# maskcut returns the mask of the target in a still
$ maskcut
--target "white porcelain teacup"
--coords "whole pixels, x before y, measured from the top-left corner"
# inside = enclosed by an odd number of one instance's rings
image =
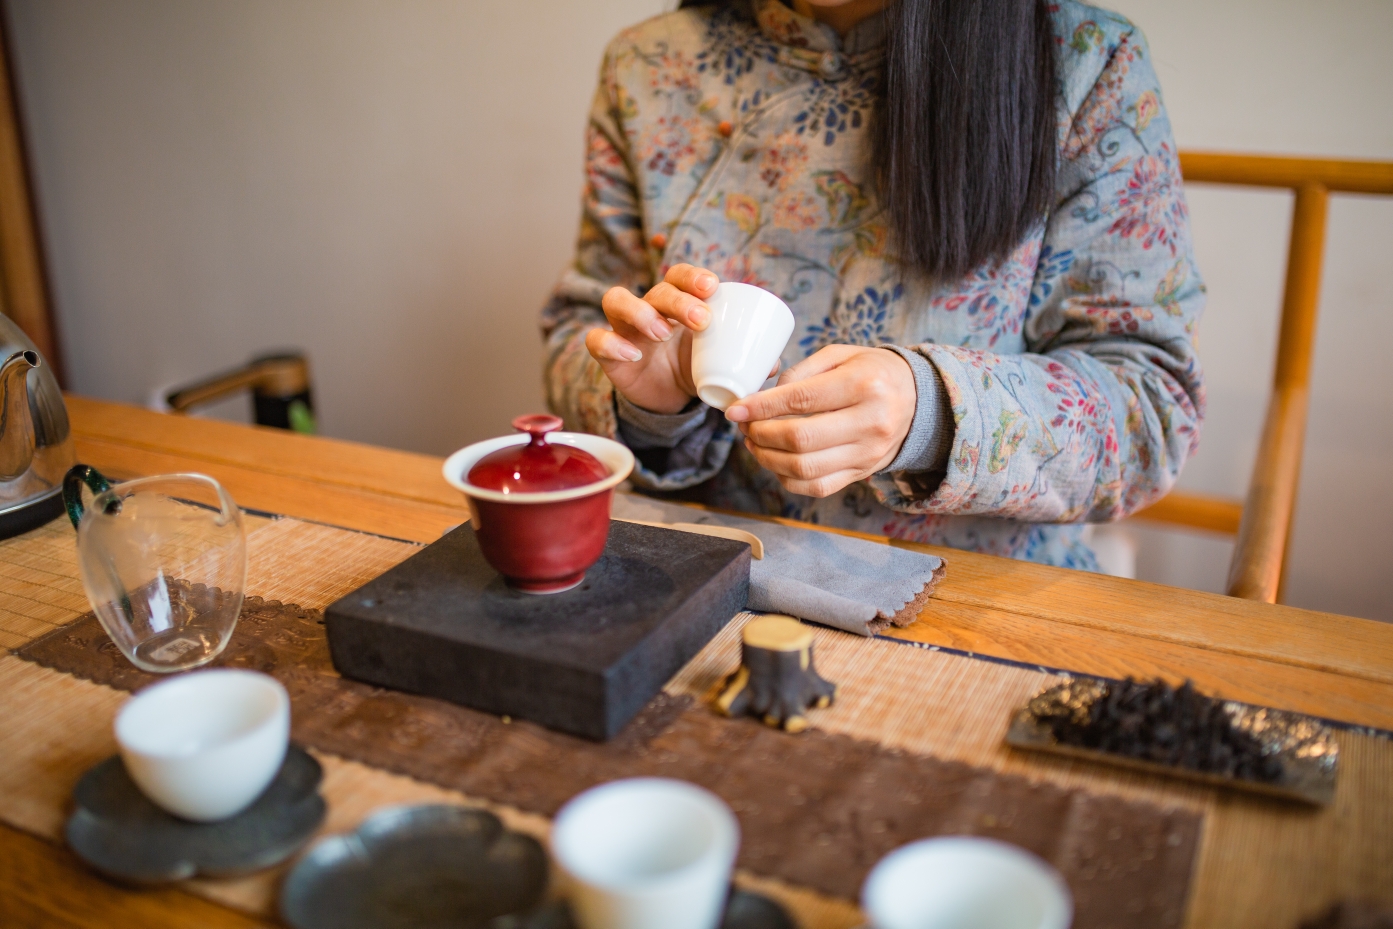
[[[786,346],[795,326],[794,316],[786,304],[777,296],[756,286],[726,281],[718,286],[713,296],[705,301],[712,313],[707,329],[694,334],[692,346],[692,374],[700,399],[710,406],[724,410],[733,403],[759,390]]]
[[[716,795],[686,782],[660,778],[637,778],[617,781],[591,789],[570,800],[555,818],[551,835],[552,854],[569,880],[572,909],[582,929],[713,929],[720,924],[739,841],[739,826],[729,807]]]
[[[288,746],[290,719],[289,697],[281,684],[267,675],[247,670],[215,669],[185,674],[150,686],[128,699],[115,718],[115,733],[128,774],[144,794],[166,811],[192,821],[209,822],[230,818],[252,804],[271,783],[283,763]]]
[[[876,863],[862,887],[862,907],[873,929],[1067,929],[1072,920],[1072,896],[1062,878],[1049,864],[1017,846],[995,840],[968,836],[952,836],[922,840],[900,847]]]

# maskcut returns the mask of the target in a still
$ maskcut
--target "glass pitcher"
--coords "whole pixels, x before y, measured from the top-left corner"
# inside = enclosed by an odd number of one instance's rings
[[[125,656],[140,669],[162,674],[198,667],[214,659],[226,647],[238,619],[244,595],[247,565],[245,532],[240,511],[226,490],[212,477],[191,473],[141,478],[113,485],[92,467],[77,464],[64,480],[64,503],[77,531],[79,567],[86,593],[103,628]],[[85,507],[81,496],[84,484],[95,495]]]

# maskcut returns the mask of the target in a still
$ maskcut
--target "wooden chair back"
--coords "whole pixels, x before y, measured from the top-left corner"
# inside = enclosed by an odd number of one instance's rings
[[[1291,189],[1295,195],[1278,344],[1273,383],[1246,502],[1176,490],[1135,516],[1148,520],[1237,535],[1226,587],[1230,596],[1276,603],[1281,598],[1303,453],[1329,196],[1333,192],[1393,195],[1393,162],[1307,159],[1181,151],[1180,158],[1184,182]]]

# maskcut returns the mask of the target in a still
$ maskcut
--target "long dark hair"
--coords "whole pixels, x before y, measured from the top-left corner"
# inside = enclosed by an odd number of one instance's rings
[[[887,46],[877,108],[871,127],[871,165],[901,264],[929,279],[954,279],[967,273],[987,259],[1004,257],[1027,235],[1052,205],[1056,169],[1055,44],[1046,0],[888,0],[886,11]],[[681,7],[745,5],[749,0],[683,0]]]

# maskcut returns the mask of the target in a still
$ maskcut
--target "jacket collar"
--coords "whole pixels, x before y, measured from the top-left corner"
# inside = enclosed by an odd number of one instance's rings
[[[856,69],[878,62],[883,55],[885,36],[885,17],[883,12],[872,15],[856,25],[845,37],[841,37],[831,27],[796,12],[780,0],[753,0],[752,7],[756,22],[762,34],[778,46],[781,60],[788,64],[817,72],[828,78],[838,77],[849,68]]]

